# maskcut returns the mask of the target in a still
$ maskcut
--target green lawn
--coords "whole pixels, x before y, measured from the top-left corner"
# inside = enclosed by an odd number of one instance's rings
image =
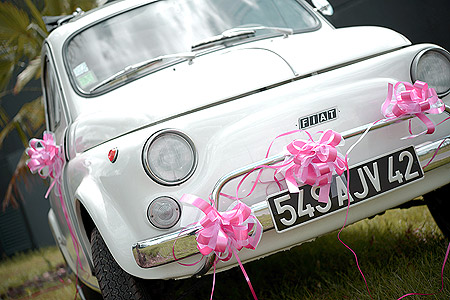
[[[341,238],[356,251],[362,269],[366,276],[373,299],[397,299],[406,293],[414,292],[431,293],[438,291],[441,285],[441,278],[440,274],[447,243],[425,206],[401,210],[392,210],[381,216],[359,222],[344,229]],[[260,299],[296,299],[300,300],[317,299],[370,299],[362,279],[356,267],[353,255],[336,239],[337,232],[333,232],[316,240],[258,261],[246,264],[245,268]],[[4,294],[8,287],[20,285],[56,267],[64,261],[55,247],[42,251],[19,255],[11,259],[0,262],[0,294]],[[229,271],[217,274],[214,299],[253,299],[239,267]],[[201,279],[179,281],[166,284],[165,292],[169,291],[175,299],[185,294],[184,299],[209,299],[212,280],[212,276],[207,276]],[[75,294],[74,283],[65,286],[61,284],[57,290],[47,292],[50,286],[42,287],[42,294],[32,299],[73,299]],[[450,299],[450,273],[447,266],[444,276],[444,292],[431,296],[410,296],[405,299]],[[169,299],[165,296],[161,299]]]
[[[0,261],[0,299],[34,299],[47,300],[74,299],[75,291],[74,276],[69,276],[65,268],[64,259],[56,246],[43,249],[17,254],[11,258]],[[10,296],[6,293],[10,290]]]
[[[385,214],[369,220],[364,220],[345,228],[341,236],[342,240],[350,246],[357,253],[360,265],[366,277],[373,299],[396,299],[409,292],[430,293],[438,291],[441,286],[441,270],[447,243],[425,206],[402,210],[398,209],[389,211]],[[353,255],[337,240],[337,232],[333,232],[308,243],[258,261],[246,264],[245,268],[260,299],[316,299],[370,299],[361,276],[356,266]],[[214,299],[252,299],[250,291],[239,268],[234,268],[228,272],[217,274]],[[212,279],[209,275],[187,299],[209,299]],[[450,299],[450,272],[447,266],[444,275],[445,288],[442,293],[429,297],[410,296],[405,299]]]

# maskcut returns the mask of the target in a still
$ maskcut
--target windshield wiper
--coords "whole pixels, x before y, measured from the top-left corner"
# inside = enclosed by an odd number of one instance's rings
[[[210,37],[195,44],[191,47],[191,50],[197,50],[221,44],[225,42],[234,40],[239,39],[243,39],[255,36],[257,30],[270,30],[277,31],[281,33],[286,37],[294,33],[293,29],[289,28],[276,27],[260,26],[251,26],[247,27],[237,27],[225,30],[225,31],[218,35]]]
[[[243,39],[254,36],[255,34],[255,30],[240,30],[242,31],[232,32],[226,32],[226,31],[219,35],[213,36],[203,40],[195,44],[191,47],[191,50],[197,50],[216,45],[224,43],[224,42],[239,39]]]
[[[186,52],[188,53],[183,53],[164,55],[153,58],[148,60],[128,66],[112,75],[108,77],[91,88],[90,88],[89,92],[91,93],[100,88],[123,77],[127,77],[138,72],[143,69],[151,66],[157,63],[159,63],[166,59],[179,58],[185,59],[191,61],[196,57],[196,53],[190,52]]]

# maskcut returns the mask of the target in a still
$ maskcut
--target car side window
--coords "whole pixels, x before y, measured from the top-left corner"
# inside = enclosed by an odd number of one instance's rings
[[[45,90],[44,92],[47,109],[48,124],[51,131],[55,131],[59,126],[61,121],[62,115],[61,102],[61,98],[55,73],[47,57],[44,66],[44,86]]]

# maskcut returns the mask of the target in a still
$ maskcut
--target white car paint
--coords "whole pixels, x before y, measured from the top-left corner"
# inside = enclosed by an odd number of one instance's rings
[[[168,231],[154,228],[147,219],[146,210],[151,201],[159,196],[170,196],[178,200],[186,192],[206,198],[219,178],[229,172],[264,158],[269,144],[279,134],[297,129],[299,118],[330,108],[338,108],[338,119],[307,129],[312,132],[329,129],[344,132],[383,118],[379,109],[387,94],[387,84],[399,81],[410,81],[410,66],[415,56],[424,49],[435,46],[427,44],[413,45],[403,36],[388,29],[369,27],[334,29],[325,22],[317,31],[255,41],[200,55],[191,64],[184,62],[151,74],[99,96],[84,98],[75,92],[69,81],[63,60],[64,42],[75,32],[104,17],[139,4],[141,0],[119,2],[90,13],[55,30],[47,40],[68,112],[67,121],[70,127],[67,133],[66,148],[69,158],[64,170],[63,186],[65,199],[70,205],[70,215],[77,229],[77,236],[83,246],[80,253],[84,269],[78,271],[83,281],[97,285],[90,269],[90,246],[81,221],[80,204],[84,207],[97,227],[118,264],[128,273],[145,279],[185,278],[197,273],[199,266],[187,267],[172,263],[152,268],[140,268],[132,254],[132,245],[139,241],[177,231],[202,217],[202,213],[194,210],[182,214],[182,220]],[[145,172],[142,166],[142,150],[147,139],[156,132],[168,128],[173,128],[190,135],[198,152],[199,162],[193,177],[179,186],[169,188],[156,183]],[[447,164],[430,172],[419,182],[372,199],[351,208],[348,222],[354,222],[391,208],[448,183],[450,179],[450,166]],[[307,241],[342,226],[345,212],[341,211],[280,235],[273,230],[264,234],[261,242],[255,251],[245,250],[239,254],[242,261],[249,261]],[[412,144],[417,146],[429,142],[431,137],[423,136],[413,140],[399,140],[407,134],[405,121],[370,133],[352,153],[350,164],[356,164]],[[72,269],[76,269],[76,256],[69,236],[58,227],[65,222],[57,207],[57,200],[53,199],[50,222],[62,248],[71,255],[65,257]],[[266,199],[265,187],[259,187],[246,202],[250,206]],[[449,134],[449,124],[437,128],[431,140],[443,139]],[[120,149],[117,162],[113,164],[107,159],[108,151],[114,148]],[[290,138],[284,138],[277,141],[272,150],[273,155],[279,152]],[[224,270],[237,263],[233,260],[218,265],[218,270]],[[356,137],[346,141],[343,152],[355,141]],[[444,119],[444,115],[431,117],[435,123]],[[64,132],[57,134],[57,140],[62,144]],[[227,207],[229,202],[221,200],[218,207]],[[233,193],[235,186],[227,186],[225,192]],[[442,99],[449,105],[450,99],[448,95]],[[197,255],[187,260],[197,260]]]

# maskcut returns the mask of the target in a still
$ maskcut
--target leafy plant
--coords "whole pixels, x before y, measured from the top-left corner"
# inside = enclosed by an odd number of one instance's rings
[[[14,117],[10,119],[1,105],[1,97],[7,94],[19,94],[31,80],[41,78],[41,61],[40,54],[43,43],[48,34],[45,24],[42,17],[46,15],[54,16],[71,14],[78,7],[85,11],[93,8],[99,4],[94,0],[44,0],[44,8],[40,11],[31,0],[23,0],[26,11],[11,3],[0,2],[0,92],[0,142],[0,147],[11,132],[16,131],[19,135],[26,148],[30,137],[41,134],[45,124],[44,111],[42,103],[42,96],[24,105]],[[24,153],[21,158],[9,183],[3,203],[3,207],[9,204],[17,205],[16,197],[21,198],[17,185],[19,178],[25,179],[26,169],[25,162],[27,158]],[[19,66],[26,67],[15,79],[13,75]],[[6,90],[11,80],[15,80],[13,90]]]

